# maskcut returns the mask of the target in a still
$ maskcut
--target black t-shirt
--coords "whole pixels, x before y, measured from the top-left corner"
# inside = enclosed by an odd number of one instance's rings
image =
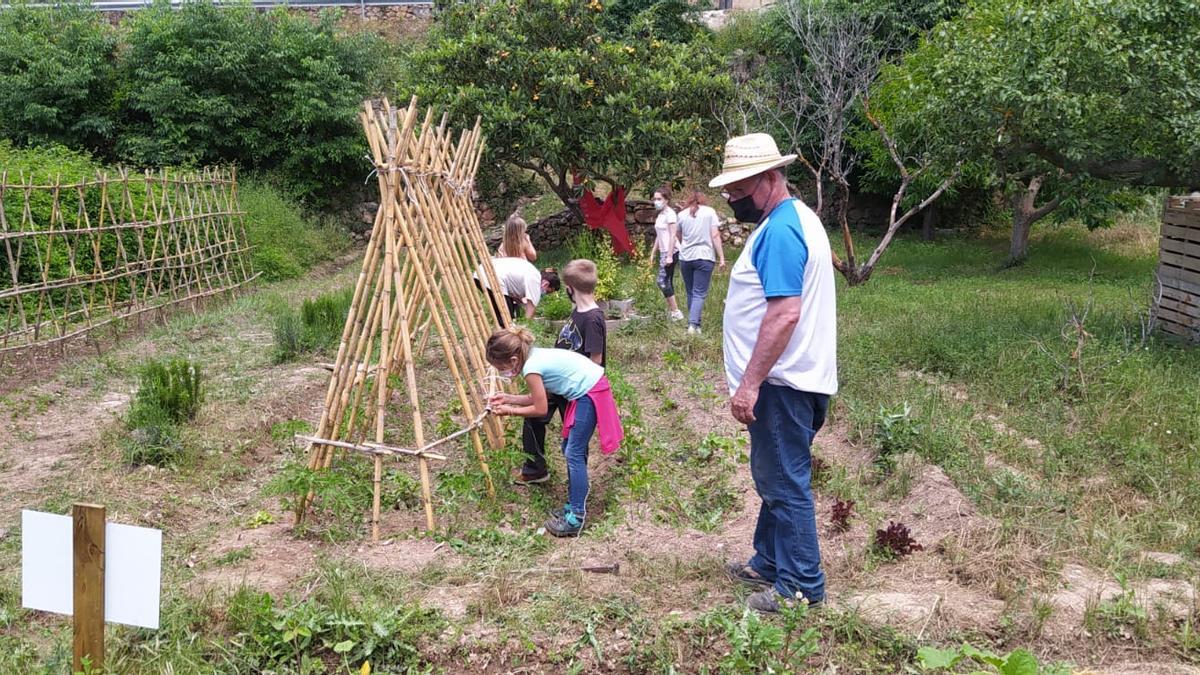
[[[589,357],[599,352],[602,356],[600,366],[606,366],[606,325],[604,312],[599,307],[583,312],[573,311],[567,322],[561,330],[554,346],[558,348],[571,350]]]

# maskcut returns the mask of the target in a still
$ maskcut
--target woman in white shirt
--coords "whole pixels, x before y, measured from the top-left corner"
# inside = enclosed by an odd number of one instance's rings
[[[670,188],[664,185],[653,192],[653,202],[658,213],[655,225],[655,240],[649,255],[653,265],[655,251],[659,253],[657,283],[665,298],[669,318],[673,321],[682,320],[683,315],[678,308],[674,288],[674,273],[676,265],[676,250],[678,221],[676,212],[669,205],[671,194]]]
[[[719,219],[714,209],[706,205],[707,200],[700,191],[693,189],[678,216],[679,247],[678,257],[685,289],[689,314],[688,332],[699,334],[703,307],[709,290],[715,264],[724,270],[725,258],[719,228]]]

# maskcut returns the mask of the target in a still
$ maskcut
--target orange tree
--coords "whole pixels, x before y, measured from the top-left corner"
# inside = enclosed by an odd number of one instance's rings
[[[534,0],[455,2],[442,6],[425,45],[413,51],[402,94],[415,93],[462,118],[483,117],[489,163],[507,164],[536,174],[570,208],[575,208],[571,174],[577,172],[610,185],[634,187],[687,174],[697,163],[707,164],[719,155],[724,138],[711,113],[714,102],[731,94],[731,84],[705,30],[699,29],[685,43],[661,32],[661,8],[639,12],[618,28],[606,25],[602,1]]]

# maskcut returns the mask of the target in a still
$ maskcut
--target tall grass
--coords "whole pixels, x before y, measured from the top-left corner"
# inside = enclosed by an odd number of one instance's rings
[[[910,403],[928,431],[921,448],[926,457],[943,465],[974,498],[999,516],[1045,514],[1039,525],[1059,524],[1051,538],[1064,547],[1084,539],[1122,543],[1096,546],[1087,554],[1104,563],[1133,549],[1158,547],[1191,552],[1200,540],[1200,378],[1200,350],[1142,331],[1152,299],[1154,256],[1144,248],[1111,241],[1099,247],[1095,236],[1075,227],[1049,232],[1032,245],[1029,262],[1018,268],[1000,270],[1002,240],[925,243],[900,239],[888,253],[887,264],[866,286],[839,291],[839,367],[843,387],[839,401],[854,429],[867,436],[875,410]],[[981,464],[991,454],[1039,478],[1023,495],[997,489]],[[929,376],[917,380],[897,375],[915,370]],[[946,394],[949,386],[966,393],[966,400]]]
[[[329,354],[337,348],[353,296],[353,288],[344,290],[303,301],[299,312],[288,310],[279,315],[275,325],[275,361],[282,362],[293,360],[303,353],[314,352]]]
[[[285,192],[268,182],[251,178],[243,181],[238,190],[240,208],[245,212],[244,218],[248,242],[252,248],[251,256],[255,271],[262,273],[263,280],[272,281],[296,278],[316,264],[333,258],[349,246],[349,233],[330,219],[319,219],[305,214],[297,202],[289,198]]]

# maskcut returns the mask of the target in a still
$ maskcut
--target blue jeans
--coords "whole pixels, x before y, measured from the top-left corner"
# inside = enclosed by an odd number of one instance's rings
[[[568,501],[574,514],[582,519],[586,513],[586,500],[589,489],[589,483],[587,466],[588,456],[588,446],[597,424],[597,417],[594,402],[586,395],[576,401],[575,413],[573,426],[563,444],[563,449],[568,477]]]
[[[821,566],[811,482],[811,442],[824,422],[830,396],[800,391],[785,386],[763,383],[754,410],[756,421],[749,425],[751,440],[751,473],[762,502],[753,541],[756,552],[749,565],[764,578],[774,582],[774,589],[784,597],[802,596],[813,602],[824,600],[825,580]]]
[[[689,326],[700,327],[703,307],[707,296],[714,267],[714,261],[700,259],[692,261],[684,260],[680,261],[681,273],[685,288],[689,315]]]

